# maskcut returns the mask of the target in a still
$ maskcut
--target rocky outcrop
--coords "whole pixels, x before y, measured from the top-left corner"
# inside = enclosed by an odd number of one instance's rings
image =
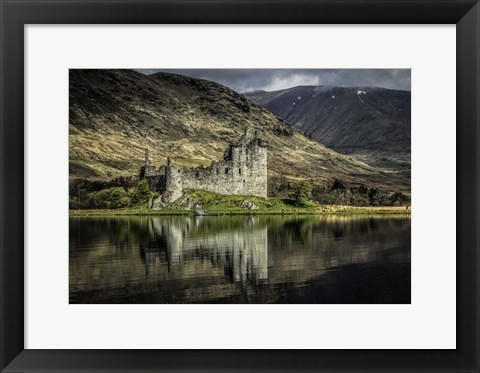
[[[258,206],[253,202],[249,200],[246,200],[242,202],[241,207],[250,210],[258,210]]]

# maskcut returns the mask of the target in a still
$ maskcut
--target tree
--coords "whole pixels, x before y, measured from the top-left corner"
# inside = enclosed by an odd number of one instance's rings
[[[365,195],[368,194],[368,190],[369,191],[367,187],[364,185],[360,185],[359,189],[358,187],[358,192],[361,194]]]
[[[106,189],[96,192],[91,193],[93,200],[94,207],[100,209],[104,208],[109,209],[115,209],[125,207],[127,206],[129,201],[125,189],[121,187],[112,188]]]
[[[294,205],[298,207],[304,204],[305,201],[310,198],[311,194],[311,187],[308,182],[303,181],[301,182],[297,182],[292,184],[290,188],[290,190],[289,197],[293,199]]]
[[[406,204],[408,204],[410,201],[409,197],[405,194],[397,191],[390,196],[389,201],[390,199],[390,204],[394,206],[398,206]]]
[[[345,185],[344,184],[341,180],[335,179],[332,185],[331,189],[334,190],[343,190],[345,189]]]
[[[145,179],[141,180],[140,180],[135,188],[129,191],[131,202],[134,205],[148,202],[149,199],[151,195],[151,193],[148,181]]]
[[[377,198],[379,192],[378,188],[370,188],[369,192],[368,193],[369,201],[370,199],[370,204],[373,206],[379,205]]]

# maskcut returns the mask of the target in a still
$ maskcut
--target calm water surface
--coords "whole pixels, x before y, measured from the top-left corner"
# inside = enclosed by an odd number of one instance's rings
[[[261,216],[257,217],[239,216],[204,217],[166,216],[144,217],[70,218],[69,275],[70,303],[410,303],[411,291],[410,266],[411,218],[402,216],[383,217],[311,216],[306,217],[280,216]]]

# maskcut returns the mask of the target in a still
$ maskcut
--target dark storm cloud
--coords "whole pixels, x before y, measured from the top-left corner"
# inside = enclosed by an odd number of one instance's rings
[[[212,80],[240,92],[245,92],[257,90],[263,90],[272,91],[300,85],[326,85],[350,87],[348,86],[361,87],[372,86],[409,91],[411,87],[411,69],[405,69],[138,69],[141,73],[150,74],[157,72],[170,72],[197,78]]]

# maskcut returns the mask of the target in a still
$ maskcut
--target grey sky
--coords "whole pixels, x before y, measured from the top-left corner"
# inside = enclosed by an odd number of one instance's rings
[[[392,89],[411,90],[411,69],[405,69],[137,69],[137,71],[147,74],[163,71],[214,81],[240,92],[244,92],[262,89],[268,91],[272,91],[300,85],[316,85],[349,86],[374,86]]]

